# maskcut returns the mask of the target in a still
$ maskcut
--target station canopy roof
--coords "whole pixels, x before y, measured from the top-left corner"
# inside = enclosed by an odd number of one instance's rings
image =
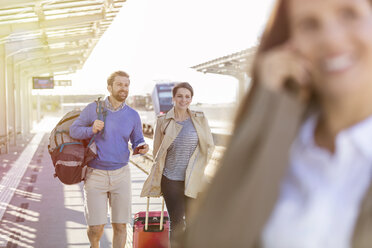
[[[108,28],[121,8],[125,0],[40,0],[36,1],[22,0],[11,0],[7,1],[0,1],[0,47],[5,44],[5,53],[7,60],[12,60],[15,66],[19,66],[20,70],[28,75],[36,76],[44,74],[54,75],[72,73],[81,68],[92,51],[99,39]]]
[[[208,61],[198,65],[192,66],[191,68],[204,73],[212,73],[233,76],[239,78],[244,74],[248,75],[250,74],[253,58],[256,50],[256,46],[251,48],[247,49],[225,56]]]

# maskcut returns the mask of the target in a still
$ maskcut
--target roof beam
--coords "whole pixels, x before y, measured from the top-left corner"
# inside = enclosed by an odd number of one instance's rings
[[[4,9],[13,8],[30,6],[34,6],[36,1],[26,0],[10,0],[8,1],[0,1],[0,9]],[[99,2],[85,1],[81,1],[72,5],[73,7],[76,5],[85,5],[102,4]],[[38,2],[42,3],[40,4],[42,5],[51,2],[50,0],[39,0]],[[62,3],[58,3],[58,1],[54,1],[57,2],[52,4],[55,5],[58,7],[59,4],[64,4]],[[114,2],[121,3],[125,2],[125,0],[124,0],[119,0]],[[104,0],[107,1],[114,1],[112,0]],[[84,3],[87,2],[86,4]]]
[[[54,72],[70,70],[70,69],[75,71],[76,70],[82,67],[80,66],[82,65],[73,65],[69,62],[65,62],[65,63],[49,65],[49,66],[40,67],[36,69],[35,67],[20,67],[21,72],[29,75],[36,76],[39,74],[45,73],[49,73],[53,74]]]
[[[57,72],[62,72],[69,71],[70,74],[76,72],[76,70],[80,69],[80,68],[66,64],[64,65],[55,66],[48,68],[44,68],[40,70],[33,70],[27,69],[23,71],[20,71],[24,74],[29,77],[38,76],[42,74],[48,74],[54,76],[52,75],[59,73]]]
[[[24,60],[28,60],[36,58],[45,57],[50,57],[68,53],[73,52],[82,53],[89,48],[87,44],[83,46],[74,47],[70,47],[55,49],[50,49],[49,47],[45,49],[40,49],[36,51],[16,54],[13,58],[14,59],[14,63],[17,63]]]
[[[23,51],[24,48],[30,50],[44,47],[45,45],[40,38],[35,38],[37,39],[31,39],[22,41],[12,42],[7,42],[6,45],[6,50],[7,54],[11,54],[16,53],[19,51]],[[48,44],[51,45],[62,43],[78,42],[88,40],[93,40],[97,38],[97,36],[92,32],[87,34],[74,36],[67,36],[59,38],[49,38],[48,40]]]
[[[20,63],[21,66],[29,68],[34,67],[34,68],[47,67],[51,65],[65,63],[67,62],[71,64],[69,65],[80,64],[82,60],[82,56],[81,54],[78,56],[68,56],[68,55],[60,57],[54,57],[54,59],[46,58],[36,58],[32,60],[26,61],[24,61],[21,65]]]
[[[225,56],[191,67],[191,68],[204,73],[212,73],[226,75],[234,76],[239,78],[243,74],[249,73],[251,69],[252,63],[253,58],[255,54],[257,47],[253,47],[230,55]]]
[[[67,26],[75,25],[83,23],[92,22],[100,20],[103,18],[103,14],[93,14],[95,15],[76,16],[67,18],[63,18],[48,20],[41,22],[18,23],[12,24],[0,24],[0,37],[7,36],[11,34],[20,33],[31,31],[35,31],[44,29]]]
[[[35,4],[35,1],[25,0],[12,0],[10,1],[0,1],[0,9],[15,8],[19,7],[32,6]]]
[[[51,56],[47,56],[31,57],[24,59],[16,61],[15,64],[18,65],[29,63],[31,67],[33,64],[30,63],[37,63],[37,61],[43,61],[46,63],[55,63],[56,61],[63,60],[63,58],[78,58],[82,60],[83,60],[84,56],[84,51],[81,51],[81,52],[74,54],[58,54]]]

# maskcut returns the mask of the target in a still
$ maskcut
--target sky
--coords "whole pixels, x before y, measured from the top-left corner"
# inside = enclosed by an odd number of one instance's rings
[[[62,77],[72,79],[73,85],[67,91],[85,94],[108,93],[106,89],[106,79],[113,71],[123,70],[129,73],[131,81],[130,95],[151,93],[156,80],[187,81],[194,87],[194,102],[213,103],[235,101],[237,80],[229,76],[199,73],[189,67],[199,64],[249,48],[256,45],[273,3],[273,0],[231,0],[227,1],[215,0],[127,0],[109,28],[101,38],[82,69],[75,74]]]

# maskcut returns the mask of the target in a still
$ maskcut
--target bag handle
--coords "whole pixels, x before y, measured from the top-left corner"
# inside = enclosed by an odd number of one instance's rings
[[[148,225],[149,211],[150,197],[147,197],[147,206],[146,210],[145,225],[145,231],[149,230],[148,229]],[[160,231],[164,230],[163,229],[164,212],[164,199],[162,196],[162,206],[160,222]]]

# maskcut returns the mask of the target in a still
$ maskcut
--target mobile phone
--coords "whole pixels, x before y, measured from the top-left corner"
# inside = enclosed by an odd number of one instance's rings
[[[133,153],[132,155],[136,156],[137,155],[141,155],[139,152],[140,149],[144,149],[146,144],[147,143],[142,142],[144,143],[141,143],[134,148]]]

